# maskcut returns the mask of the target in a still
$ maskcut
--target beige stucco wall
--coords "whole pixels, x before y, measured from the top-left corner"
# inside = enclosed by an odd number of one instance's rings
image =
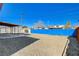
[[[10,33],[10,27],[2,26],[0,26],[0,33]]]
[[[10,28],[11,27],[6,27],[6,33],[11,33]]]
[[[10,27],[6,26],[0,26],[0,33],[30,33],[31,32],[29,28],[24,28],[21,26]]]

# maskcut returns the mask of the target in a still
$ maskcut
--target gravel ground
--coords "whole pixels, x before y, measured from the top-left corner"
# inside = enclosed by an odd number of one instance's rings
[[[26,37],[24,36],[22,37],[10,38],[1,39],[0,37],[0,56],[9,56],[23,48],[29,45],[38,40],[40,40],[35,38],[30,37]],[[6,36],[6,35],[5,34],[5,36]]]

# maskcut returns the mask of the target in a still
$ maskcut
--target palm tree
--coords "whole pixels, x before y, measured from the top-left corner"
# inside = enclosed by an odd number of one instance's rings
[[[3,3],[0,3],[0,11],[2,8]]]
[[[21,26],[23,23],[23,15],[19,16],[21,17],[20,20],[19,19]]]
[[[20,17],[20,19],[18,19],[18,23],[22,26],[23,22],[23,14],[21,14]],[[19,28],[18,31],[19,33]]]

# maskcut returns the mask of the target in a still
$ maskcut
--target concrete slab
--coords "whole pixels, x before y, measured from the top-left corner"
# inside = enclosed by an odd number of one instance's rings
[[[29,36],[34,38],[41,39],[37,41],[28,46],[25,47],[12,55],[13,56],[62,56],[64,53],[67,42],[68,41],[67,36],[55,36],[49,35],[35,34],[31,34],[33,35]]]

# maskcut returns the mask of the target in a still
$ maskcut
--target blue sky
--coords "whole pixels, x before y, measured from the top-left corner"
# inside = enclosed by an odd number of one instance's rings
[[[79,23],[78,20],[79,22],[79,4],[77,4],[73,3],[75,4],[71,3],[73,4],[62,3],[64,4],[60,3],[59,4],[53,3],[23,3],[25,4],[21,3],[23,4],[19,3],[10,3],[12,4],[6,3],[8,4],[3,4],[2,10],[0,12],[0,21],[12,23],[17,24],[28,26],[30,27],[34,25],[34,23],[35,23],[40,20],[44,22],[45,25],[59,25],[66,24],[67,21],[71,21],[71,25],[74,25]],[[21,18],[22,16],[22,20]]]

